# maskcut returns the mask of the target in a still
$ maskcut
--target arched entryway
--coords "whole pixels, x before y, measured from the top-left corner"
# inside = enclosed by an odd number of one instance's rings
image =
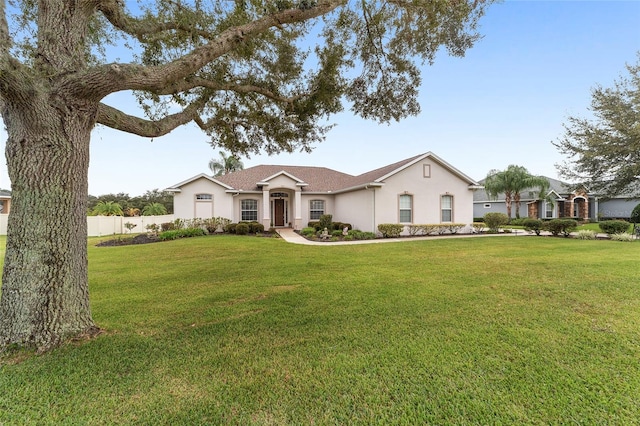
[[[573,199],[573,208],[572,217],[579,219],[588,219],[588,204],[586,199],[582,196],[578,196]]]

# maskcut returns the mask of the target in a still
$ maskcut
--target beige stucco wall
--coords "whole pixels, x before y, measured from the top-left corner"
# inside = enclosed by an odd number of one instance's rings
[[[190,219],[196,217],[196,194],[211,194],[213,197],[213,206],[212,217],[221,217],[233,219],[233,206],[229,202],[230,194],[225,193],[225,188],[205,178],[200,178],[181,187],[181,192],[174,194],[174,214],[176,218]]]
[[[375,228],[374,223],[374,199],[377,194],[374,194],[374,189],[370,188],[336,195],[335,209],[333,220],[351,224],[353,228],[362,231],[373,232]]]
[[[473,193],[469,188],[469,183],[430,159],[426,159],[386,179],[382,187],[375,189],[375,204],[372,208],[375,212],[375,220],[371,208],[373,200],[372,189],[362,190],[338,195],[336,202],[336,220],[351,222],[353,226],[364,231],[376,231],[379,224],[384,223],[399,223],[399,196],[406,193],[413,196],[413,224],[432,224],[441,223],[441,195],[452,195],[454,200],[453,211],[453,222],[468,224],[473,223]],[[425,164],[428,171],[425,177]]]
[[[441,223],[441,195],[452,195],[454,200],[452,222],[469,224],[473,222],[473,193],[469,188],[469,183],[456,176],[447,169],[436,163],[427,159],[388,178],[376,199],[379,223],[398,223],[399,208],[398,203],[399,195],[406,193],[413,195],[413,223],[422,224]],[[431,170],[425,178],[425,166]]]

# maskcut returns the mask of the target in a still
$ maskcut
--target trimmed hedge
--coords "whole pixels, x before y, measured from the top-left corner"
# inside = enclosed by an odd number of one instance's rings
[[[489,213],[485,214],[483,218],[486,225],[489,229],[490,232],[498,232],[501,227],[509,223],[509,219],[507,215],[503,213],[493,212],[495,213]]]
[[[627,232],[629,229],[630,223],[626,221],[620,220],[608,220],[599,222],[599,226],[601,230],[609,235],[619,234]]]
[[[557,236],[561,234],[565,237],[567,237],[577,228],[578,224],[577,220],[571,219],[554,219],[544,223],[544,229],[552,233],[552,235]]]
[[[525,219],[522,223],[522,225],[526,231],[531,232],[535,232],[536,235],[540,235],[544,225],[543,221],[541,219],[537,219],[529,218],[530,219]]]
[[[404,225],[398,224],[393,224],[390,223],[386,224],[379,224],[377,228],[384,238],[388,238],[399,237],[404,229]]]
[[[180,238],[186,238],[191,237],[202,236],[206,235],[206,231],[201,228],[186,228],[180,229],[170,230],[162,232],[157,237],[162,241],[174,240]]]

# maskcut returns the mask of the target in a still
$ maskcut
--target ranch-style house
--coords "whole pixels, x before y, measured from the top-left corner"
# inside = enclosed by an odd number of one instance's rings
[[[459,223],[469,225],[473,222],[473,192],[481,187],[477,182],[431,152],[427,152],[356,176],[323,167],[272,165],[261,165],[215,177],[204,174],[197,175],[166,189],[174,194],[174,217],[183,219],[221,217],[230,219],[234,222],[247,221],[258,221],[268,228],[289,227],[298,230],[325,214],[332,214],[333,220],[351,224],[354,229],[375,232],[381,223],[419,224]]]

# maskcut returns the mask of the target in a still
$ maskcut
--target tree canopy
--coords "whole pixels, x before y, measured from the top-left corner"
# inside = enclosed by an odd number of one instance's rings
[[[543,177],[530,174],[524,166],[509,165],[505,171],[496,170],[491,170],[485,179],[484,184],[485,190],[491,198],[496,198],[500,193],[504,193],[508,219],[511,219],[512,206],[515,204],[516,218],[520,218],[519,207],[520,207],[521,193],[526,190],[537,190],[537,198],[545,198],[549,185],[548,180]]]
[[[564,126],[564,135],[554,144],[560,152],[568,157],[566,162],[557,166],[562,176],[578,183],[582,183],[592,191],[604,196],[613,196],[622,192],[639,192],[640,188],[637,184],[640,177],[640,51],[637,64],[625,66],[629,75],[620,77],[612,87],[605,88],[599,85],[593,89],[590,110],[593,116],[589,118],[570,116]]]
[[[89,307],[86,228],[90,132],[97,124],[144,137],[160,137],[187,123],[196,123],[210,138],[210,144],[235,154],[308,150],[331,129],[330,117],[348,106],[355,115],[385,123],[419,113],[417,95],[420,84],[420,64],[431,63],[442,48],[459,57],[478,40],[477,23],[492,0],[391,0],[383,1],[289,0],[263,1],[141,0],[136,2],[117,0],[0,0],[0,110],[8,135],[6,147],[7,169],[12,185],[12,208],[9,220],[0,309],[0,347],[28,345],[45,351],[72,336],[97,334]],[[132,92],[145,112],[139,116],[107,104],[103,99],[114,92]],[[131,57],[123,60],[124,48],[131,48]]]
[[[297,149],[307,150],[322,138],[330,127],[324,119],[343,109],[343,101],[350,103],[353,112],[365,118],[386,122],[417,114],[420,110],[416,98],[420,82],[419,63],[432,62],[442,46],[451,54],[461,56],[479,37],[476,31],[477,22],[490,0],[461,1],[439,0],[366,2],[289,0],[269,1],[246,0],[219,2],[187,1],[144,1],[136,3],[113,0],[78,0],[69,2],[51,1],[21,1],[9,20],[18,27],[10,31],[6,24],[1,26],[4,98],[16,97],[23,84],[51,75],[51,83],[82,97],[99,100],[111,93],[126,90],[134,91],[147,116],[144,120],[102,103],[96,110],[96,123],[149,138],[161,136],[185,123],[194,122],[211,137],[213,144],[235,153],[291,151]],[[134,60],[128,63],[108,62],[114,46],[135,46]],[[41,37],[55,26],[68,32],[69,38]],[[24,37],[13,41],[9,36],[17,31]],[[59,13],[50,13],[52,8],[59,8]]]

